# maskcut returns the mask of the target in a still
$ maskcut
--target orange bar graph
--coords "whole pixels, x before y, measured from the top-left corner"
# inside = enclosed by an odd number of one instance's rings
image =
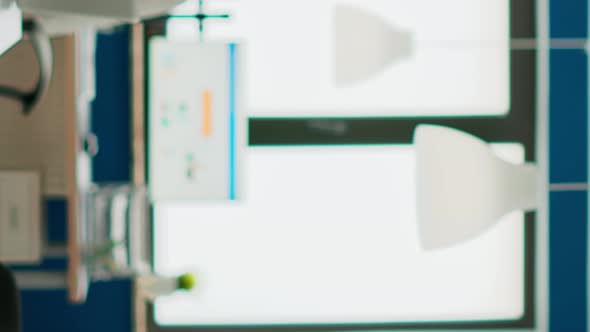
[[[202,134],[205,138],[211,136],[212,132],[212,94],[210,90],[205,90],[202,94]]]

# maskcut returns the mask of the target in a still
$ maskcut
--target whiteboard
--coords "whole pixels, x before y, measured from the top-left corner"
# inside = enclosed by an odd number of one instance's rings
[[[241,188],[241,155],[247,144],[246,118],[241,109],[240,86],[238,82],[243,80],[239,64],[239,46],[235,44],[215,43],[202,43],[194,41],[170,41],[163,38],[152,38],[149,45],[150,58],[149,65],[150,70],[148,123],[149,149],[148,162],[150,178],[149,187],[152,199],[156,201],[193,200],[228,200],[239,199]]]

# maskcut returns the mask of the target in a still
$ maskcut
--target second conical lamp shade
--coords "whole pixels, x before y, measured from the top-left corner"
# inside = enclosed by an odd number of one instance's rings
[[[345,85],[368,79],[381,72],[392,63],[411,56],[413,50],[412,37],[408,31],[404,31],[393,26],[380,17],[362,9],[348,5],[338,4],[334,10],[333,26],[334,36],[333,41],[334,45],[333,52],[334,61],[333,69],[334,81],[336,85]]]
[[[518,165],[509,163],[497,157],[487,143],[469,134],[451,128],[429,125],[419,125],[414,132],[414,142],[416,146],[417,188],[417,210],[419,238],[424,249],[434,249],[448,247],[476,237],[494,224],[504,215],[512,211],[534,209],[536,205],[536,167],[531,164]]]

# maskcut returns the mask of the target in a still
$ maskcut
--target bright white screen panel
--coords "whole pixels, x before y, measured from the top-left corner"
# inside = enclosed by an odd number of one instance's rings
[[[507,215],[500,223],[484,235],[466,243],[444,250],[425,252],[419,247],[416,225],[415,200],[414,156],[411,146],[341,146],[337,147],[256,147],[249,150],[247,200],[241,203],[157,205],[155,209],[155,259],[157,272],[170,275],[192,269],[198,271],[200,283],[196,293],[175,295],[157,300],[155,315],[159,324],[239,324],[340,323],[487,320],[520,318],[524,309],[524,238],[523,213],[517,212]],[[507,159],[522,161],[524,152],[520,145],[503,145],[500,150]]]
[[[248,111],[250,116],[320,116],[469,115],[504,114],[509,109],[509,0],[278,0],[228,0],[207,2],[206,10],[213,13],[229,12],[233,18],[223,22],[211,20],[207,24],[205,37],[209,40],[237,40],[244,43],[246,62],[245,98]],[[389,61],[380,72],[354,84],[336,85],[333,79],[336,53],[334,46],[336,28],[334,21],[336,8],[341,5],[352,6],[384,23],[386,28],[409,33],[412,46],[410,57]],[[178,19],[169,23],[169,36],[196,38],[196,25],[189,20]],[[355,26],[353,30],[371,40],[380,37],[354,19],[340,26]],[[382,48],[400,47],[385,39]]]
[[[8,0],[0,0],[0,55],[2,55],[21,39],[22,35],[22,15],[20,10],[17,6],[16,1]]]

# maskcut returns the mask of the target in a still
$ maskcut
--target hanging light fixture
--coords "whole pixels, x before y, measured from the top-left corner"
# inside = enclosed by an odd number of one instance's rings
[[[431,125],[419,125],[414,132],[414,142],[416,146],[417,184],[417,210],[419,238],[424,249],[435,249],[448,247],[476,237],[491,227],[504,215],[515,210],[529,211],[535,209],[537,204],[536,193],[537,173],[535,164],[527,163],[518,165],[507,162],[496,156],[487,143],[476,137],[461,131],[446,127]]]
[[[413,44],[411,32],[397,28],[378,16],[356,7],[342,4],[337,4],[334,9],[333,27],[333,41],[334,45],[333,54],[333,69],[334,81],[336,85],[349,84],[365,80],[381,72],[389,65],[412,56],[413,50]]]

